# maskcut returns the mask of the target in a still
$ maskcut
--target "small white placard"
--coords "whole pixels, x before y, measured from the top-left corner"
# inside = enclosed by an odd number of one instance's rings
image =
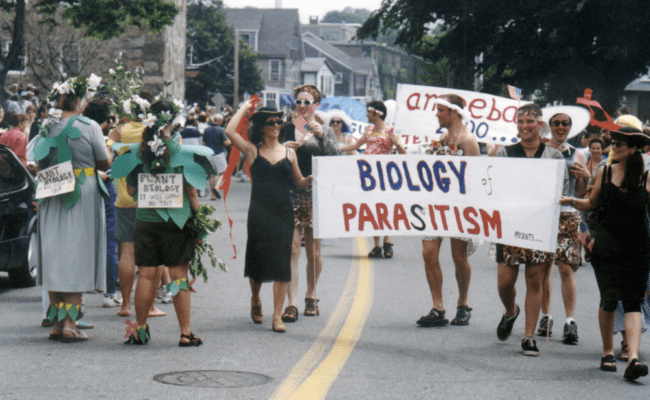
[[[158,175],[140,173],[138,176],[138,208],[183,208],[183,179],[182,174],[156,174]]]
[[[40,199],[55,196],[74,191],[75,179],[71,161],[68,161],[42,170],[38,172],[36,181],[38,182],[35,198]]]

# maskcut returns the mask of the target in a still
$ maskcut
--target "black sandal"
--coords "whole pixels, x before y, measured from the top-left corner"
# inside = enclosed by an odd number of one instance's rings
[[[608,372],[616,372],[617,370],[616,361],[614,356],[612,355],[608,355],[601,358],[600,370]]]
[[[451,321],[450,325],[460,326],[464,326],[468,325],[471,315],[472,308],[463,305],[457,307],[457,313],[455,318]]]
[[[648,375],[648,367],[644,364],[640,362],[636,357],[630,362],[630,366],[626,368],[624,375],[624,379],[631,381],[635,381],[640,377]]]
[[[428,315],[421,317],[417,322],[418,325],[425,327],[431,327],[447,325],[450,322],[444,318],[446,313],[445,310],[439,310],[432,308]]]
[[[382,249],[379,247],[374,247],[370,253],[368,255],[369,258],[381,258],[382,256]]]
[[[191,332],[190,331],[190,335],[187,335],[181,334],[181,341],[179,341],[179,346],[182,347],[194,347],[199,346],[203,343],[202,340]],[[189,342],[183,342],[182,339],[185,338],[189,339]]]
[[[393,248],[392,250],[393,244],[391,243],[384,243],[383,245],[384,257],[387,258],[392,258],[393,256]]]

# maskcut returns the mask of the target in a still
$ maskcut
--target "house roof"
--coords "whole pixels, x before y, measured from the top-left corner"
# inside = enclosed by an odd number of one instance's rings
[[[346,53],[338,49],[332,45],[324,41],[317,37],[311,32],[307,32],[303,34],[303,42],[311,46],[316,49],[321,53],[335,60],[340,64],[347,68],[356,72],[354,59]]]
[[[302,61],[301,66],[301,72],[318,72],[322,67],[323,65],[327,66],[334,74],[336,72],[329,61],[324,57],[307,57]]]
[[[302,59],[303,53],[300,41],[301,33],[299,15],[297,9],[258,9],[254,8],[234,9],[229,8],[225,10],[228,23],[232,25],[235,29],[254,31],[258,31],[258,53],[263,56],[278,57],[290,57],[292,51],[298,51]]]
[[[650,79],[648,75],[645,75],[641,77],[636,79],[626,86],[624,90],[627,91],[650,91]]]

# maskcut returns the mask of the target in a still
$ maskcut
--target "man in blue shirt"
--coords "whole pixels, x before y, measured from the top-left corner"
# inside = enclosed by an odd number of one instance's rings
[[[205,129],[203,137],[203,144],[213,150],[214,154],[208,157],[208,158],[217,174],[218,178],[215,185],[215,175],[210,175],[209,179],[212,196],[211,200],[221,199],[221,196],[218,190],[227,167],[226,152],[226,147],[231,146],[231,141],[226,137],[224,128],[220,126],[223,121],[223,116],[220,114],[216,114],[212,116],[212,123]]]

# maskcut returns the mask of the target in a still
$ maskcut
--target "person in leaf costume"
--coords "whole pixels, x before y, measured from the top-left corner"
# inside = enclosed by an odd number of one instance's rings
[[[105,144],[101,129],[97,123],[80,115],[86,94],[93,92],[96,86],[90,85],[87,79],[82,76],[56,84],[48,97],[54,107],[50,109],[48,118],[44,122],[34,149],[34,155],[39,170],[71,162],[75,185],[68,186],[72,191],[40,199],[38,222],[39,249],[38,263],[43,289],[49,291],[50,305],[47,316],[54,325],[49,339],[67,342],[87,341],[88,336],[76,329],[75,321],[81,318],[81,293],[87,291],[106,291],[106,237],[103,195],[108,196],[102,182],[98,177],[97,170],[106,171],[111,163]]]
[[[114,144],[113,149],[118,151],[127,145],[130,149],[115,161],[112,170],[112,178],[117,179],[126,176],[128,193],[133,196],[137,195],[139,179],[166,180],[182,187],[183,203],[181,208],[144,208],[143,200],[138,202],[134,235],[135,262],[139,267],[139,276],[135,292],[136,323],[127,320],[127,343],[146,344],[150,337],[147,319],[149,310],[154,302],[160,279],[159,265],[168,265],[172,281],[166,289],[174,295],[173,302],[181,330],[180,347],[202,345],[202,340],[190,331],[191,304],[190,299],[191,284],[188,280],[189,265],[193,257],[197,241],[200,240],[192,226],[191,217],[199,206],[198,191],[205,188],[207,175],[214,172],[206,156],[212,154],[212,150],[203,146],[178,145],[172,138],[171,122],[179,110],[173,103],[162,99],[151,106],[151,113],[142,118],[146,126],[141,144]]]

